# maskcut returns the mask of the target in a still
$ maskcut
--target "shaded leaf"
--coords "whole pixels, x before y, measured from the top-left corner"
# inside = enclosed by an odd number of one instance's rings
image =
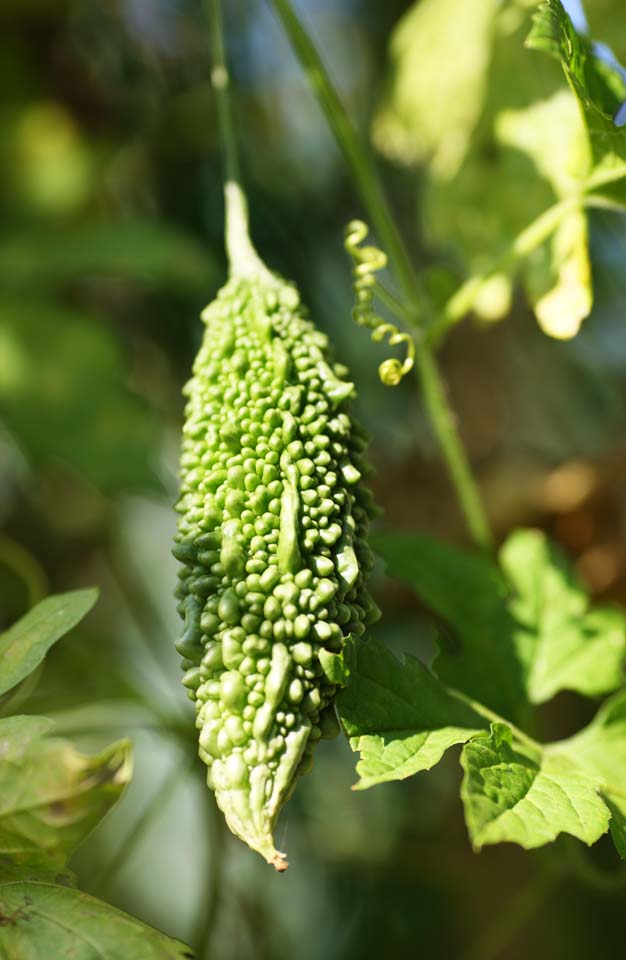
[[[438,677],[511,720],[521,717],[525,699],[535,704],[547,701],[560,690],[571,689],[591,697],[613,691],[622,683],[626,644],[626,619],[617,608],[598,606],[590,608],[588,594],[573,572],[570,564],[539,530],[519,530],[512,533],[500,552],[501,571],[488,557],[467,553],[420,534],[387,534],[373,538],[373,546],[386,559],[389,573],[410,584],[424,604],[444,619],[453,629],[458,651],[444,642],[435,666]]]
[[[63,869],[69,855],[113,805],[130,779],[132,766],[129,741],[119,741],[95,756],[86,756],[80,753],[67,741],[42,737],[51,723],[44,717],[12,717],[0,721],[0,855],[15,864],[55,871]]]
[[[94,587],[49,597],[40,602],[8,630],[0,635],[0,694],[4,694],[30,674],[42,661],[50,647],[73,628],[90,611],[98,596],[98,592]]]
[[[449,693],[435,677],[416,659],[407,655],[403,664],[380,643],[369,641],[357,644],[349,685],[338,697],[339,714],[353,750],[362,756],[356,767],[360,778],[356,788],[363,789],[388,781],[404,779],[420,771],[429,769],[437,763],[449,747],[465,742],[483,729],[484,721],[469,707]]]
[[[193,957],[193,953],[183,944],[169,938],[134,918],[85,893],[64,886],[35,882],[12,882],[0,884],[0,911],[2,924],[0,938],[0,960],[12,960],[16,957],[27,957],[31,960],[49,960],[53,957],[70,957],[74,960],[130,960],[180,960]]]
[[[496,564],[486,557],[476,554],[470,554],[423,534],[390,533],[373,537],[373,548],[385,558],[389,574],[402,580],[412,587],[422,602],[451,626],[456,649],[450,644],[442,644],[443,649],[435,664],[436,672],[442,680],[511,719],[517,716],[524,699],[523,673],[512,639],[514,623],[507,609],[508,587]]]
[[[553,841],[561,833],[568,833],[588,844],[596,842],[609,828],[610,813],[597,792],[597,778],[565,751],[533,751],[512,741],[511,729],[504,724],[494,723],[489,736],[477,738],[463,748],[461,763],[465,772],[461,791],[470,838],[475,848],[499,842],[514,842],[528,849]]]

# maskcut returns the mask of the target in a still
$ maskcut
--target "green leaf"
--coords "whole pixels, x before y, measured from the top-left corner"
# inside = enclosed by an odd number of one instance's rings
[[[590,610],[587,592],[576,576],[570,564],[558,549],[539,530],[520,530],[511,535],[501,550],[500,563],[516,593],[508,605],[515,623],[514,640],[519,660],[523,666],[528,697],[532,703],[542,703],[552,698],[559,690],[570,689],[588,696],[596,696],[613,691],[623,683],[623,667],[626,654],[626,619],[619,609],[600,605]]]
[[[530,25],[530,12],[509,4],[500,5],[482,116],[475,130],[464,163],[452,182],[440,182],[433,178],[426,184],[424,225],[433,248],[448,251],[446,261],[459,264],[449,280],[455,287],[467,276],[479,276],[498,265],[496,284],[476,287],[480,295],[472,306],[476,313],[490,321],[499,319],[509,312],[517,264],[508,258],[516,237],[553,202],[552,190],[542,178],[538,177],[530,159],[518,150],[512,149],[499,138],[498,119],[500,112],[523,109],[536,100],[545,98],[556,90],[559,78],[549,58],[537,58],[533,71],[528,70],[529,53],[522,46]],[[524,84],[519,83],[519,76],[524,76]]]
[[[465,0],[460,4],[455,0],[422,0],[413,5],[394,30],[390,45],[391,77],[388,93],[375,121],[374,140],[379,149],[392,159],[405,163],[428,161],[435,176],[448,180],[456,175],[467,151],[471,136],[482,111],[498,5],[497,0]]]
[[[325,675],[330,683],[342,686],[345,685],[350,674],[350,667],[343,652],[335,654],[320,647],[319,656],[319,660]]]
[[[442,643],[442,652],[435,664],[437,675],[446,683],[460,690],[503,715],[515,719],[524,701],[523,673],[513,642],[514,623],[507,609],[509,589],[503,576],[491,560],[478,554],[470,554],[422,534],[389,533],[372,538],[373,548],[385,558],[389,574],[409,584],[424,604],[443,619],[453,629],[452,643]]]
[[[112,744],[98,755],[86,756],[80,753],[67,741],[43,736],[49,728],[51,721],[40,717],[12,717],[0,721],[0,857],[14,864],[30,867],[41,867],[47,871],[62,870],[69,855],[114,804],[130,779],[132,766],[130,742],[122,741]]]
[[[597,777],[585,769],[565,751],[534,751],[517,743],[513,744],[511,731],[505,724],[494,723],[489,736],[475,739],[463,748],[461,763],[465,772],[461,790],[466,820],[472,843],[476,849],[498,842],[514,842],[528,849],[553,841],[561,833],[568,833],[588,844],[596,842],[609,828],[610,813],[597,791]]]
[[[410,584],[424,604],[450,625],[458,649],[442,640],[442,652],[435,664],[437,675],[444,681],[513,721],[521,719],[524,702],[543,703],[565,688],[593,697],[613,691],[623,682],[626,651],[626,619],[620,609],[604,606],[590,608],[588,594],[573,572],[570,564],[539,530],[521,530],[513,533],[500,551],[500,569],[486,557],[466,553],[424,535],[394,533],[373,538],[373,547],[386,559],[389,573]]]
[[[620,856],[626,860],[626,692],[621,692],[603,705],[590,725],[573,737],[554,745],[555,750],[564,750],[576,757],[577,761],[596,776],[601,794],[612,816],[610,827],[613,840]]]
[[[557,197],[563,198],[580,189],[591,169],[591,157],[578,105],[569,90],[560,89],[552,95],[519,109],[505,109],[499,112],[495,120],[495,131],[499,142],[522,152],[531,159],[537,172],[549,183]]]
[[[0,635],[0,695],[11,689],[31,673],[41,663],[50,647],[73,628],[89,611],[97,600],[98,592],[94,587],[49,597],[40,602],[8,630]]]
[[[519,273],[541,329],[550,336],[566,340],[575,335],[593,307],[588,218],[583,195],[593,191],[626,207],[626,127],[617,128],[612,116],[626,97],[626,86],[622,73],[599,56],[588,37],[579,37],[558,0],[554,0],[540,9],[528,44],[563,59],[571,89],[556,88],[550,58],[535,58],[529,70],[529,54],[522,46],[522,34],[528,34],[527,14],[503,4],[498,19],[484,110],[463,165],[451,183],[428,185],[426,221],[435,246],[449,245],[451,236],[470,276],[485,278],[474,284],[470,308],[488,321],[497,320],[509,311],[513,281]],[[561,219],[555,218],[551,235],[530,256],[515,249],[527,226],[536,222],[556,198],[566,202]],[[516,80],[522,72],[526,80],[521,86]],[[463,316],[462,312],[450,319],[452,324]],[[614,28],[608,16],[604,25]]]
[[[46,466],[63,464],[103,490],[155,488],[159,486],[154,464],[161,426],[145,402],[127,386],[127,365],[113,332],[89,315],[42,300],[7,296],[3,298],[0,332],[0,416],[31,462]]]
[[[552,187],[558,200],[573,199],[572,208],[564,214],[549,242],[523,266],[525,286],[540,326],[548,335],[561,339],[569,339],[577,333],[593,306],[593,295],[589,248],[588,215],[579,201],[591,172],[591,155],[578,105],[570,91],[560,90],[548,99],[539,101],[522,110],[504,110],[496,119],[496,134],[502,143],[525,153],[532,161],[537,171]]]
[[[185,945],[162,934],[136,919],[85,893],[59,885],[35,882],[13,882],[0,885],[0,960],[13,960],[18,957],[34,960],[48,960],[65,957],[79,960],[180,960],[193,957],[193,953]]]
[[[548,0],[537,11],[527,42],[529,48],[545,52],[560,61],[570,85],[580,104],[584,118],[595,168],[601,167],[605,171],[625,167],[622,176],[626,176],[626,130],[615,125],[614,116],[626,97],[626,83],[621,72],[596,55],[591,42],[588,38],[577,33],[560,0]]]
[[[356,788],[363,789],[388,781],[404,779],[420,771],[429,769],[437,763],[449,747],[465,742],[483,729],[484,721],[469,707],[449,693],[418,660],[407,655],[403,664],[387,648],[372,640],[357,644],[349,685],[338,697],[339,714],[353,750],[362,756],[356,767],[360,778]]]

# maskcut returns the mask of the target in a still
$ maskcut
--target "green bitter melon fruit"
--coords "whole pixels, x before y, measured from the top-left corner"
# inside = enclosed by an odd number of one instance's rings
[[[276,819],[299,774],[309,769],[315,743],[338,729],[333,701],[342,677],[342,650],[348,637],[360,637],[378,612],[364,585],[373,560],[365,538],[373,501],[362,481],[367,436],[349,412],[354,386],[345,379],[346,369],[333,361],[327,338],[307,318],[295,288],[267,271],[257,276],[231,278],[204,312],[205,336],[185,392],[188,399],[182,444],[179,519],[174,555],[182,562],[177,593],[185,630],[177,644],[185,671],[183,682],[195,703],[201,757],[208,766],[208,779],[231,830],[281,871],[287,866],[284,856],[275,849],[273,834]]]

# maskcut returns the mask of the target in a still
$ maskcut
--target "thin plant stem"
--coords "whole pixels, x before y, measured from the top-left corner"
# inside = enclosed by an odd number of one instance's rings
[[[368,212],[373,228],[388,256],[404,298],[410,306],[410,316],[427,318],[431,308],[388,203],[370,150],[352,122],[315,46],[289,0],[271,0],[351,172],[357,189]],[[475,544],[482,549],[490,550],[492,541],[488,520],[457,429],[455,414],[451,408],[440,372],[430,347],[419,334],[416,338],[416,367],[431,425],[440,445],[445,464],[469,532]]]
[[[446,386],[438,368],[434,354],[431,349],[419,341],[416,345],[416,365],[425,403],[429,413],[432,426],[437,436],[448,472],[456,493],[469,531],[475,544],[485,551],[491,550],[492,543],[491,533],[478,488],[474,478],[457,429],[456,416],[446,394]]]
[[[433,345],[439,342],[447,331],[465,317],[472,309],[486,281],[495,275],[509,270],[519,260],[527,257],[550,237],[568,214],[581,206],[581,199],[577,196],[572,196],[551,206],[523,229],[517,236],[502,256],[496,259],[487,271],[471,277],[462,284],[449,299],[441,312],[428,329],[426,340]]]
[[[297,57],[347,163],[358,191],[371,219],[372,226],[393,265],[396,276],[404,296],[414,307],[420,304],[425,310],[426,304],[420,284],[391,210],[384,194],[371,151],[358,133],[331,79],[319,53],[289,0],[271,0],[287,34]]]
[[[254,247],[250,236],[247,198],[243,189],[230,90],[230,77],[225,54],[222,8],[220,0],[207,0],[207,4],[212,62],[211,80],[216,97],[220,135],[224,157],[224,188],[226,215],[226,247],[231,275],[241,277],[262,277],[272,284],[276,282],[273,276],[263,263]]]
[[[405,325],[409,325],[414,324],[415,319],[408,308],[384,286],[380,282],[376,281],[373,288],[375,294],[391,313],[404,322]]]
[[[446,688],[449,695],[467,705],[476,713],[493,723],[501,723],[507,725],[516,739],[534,751],[542,753],[545,746],[528,735],[508,720],[472,698],[453,688]]]
[[[474,307],[477,297],[485,282],[499,272],[508,270],[518,261],[526,258],[549,238],[569,214],[576,210],[590,208],[617,210],[623,209],[609,199],[592,193],[626,177],[626,164],[622,163],[615,168],[594,173],[587,181],[581,184],[578,191],[552,205],[541,213],[518,234],[501,257],[497,258],[489,269],[464,281],[447,302],[442,312],[435,318],[428,331],[427,336],[428,343],[437,343],[447,331],[465,317]]]

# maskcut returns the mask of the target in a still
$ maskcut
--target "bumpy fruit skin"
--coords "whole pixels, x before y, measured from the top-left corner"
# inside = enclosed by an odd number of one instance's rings
[[[348,411],[355,388],[343,378],[347,370],[332,361],[327,338],[304,315],[296,288],[271,275],[258,279],[231,279],[203,313],[206,332],[185,393],[188,398],[182,444],[180,514],[174,554],[182,562],[177,593],[185,630],[176,646],[183,657],[184,683],[196,705],[200,755],[209,768],[208,781],[232,831],[280,870],[288,865],[271,838],[275,821],[299,774],[307,771],[315,743],[337,724],[332,704],[341,676],[341,651],[348,636],[359,637],[378,612],[364,585],[373,560],[365,539],[373,500],[361,480],[365,467],[361,456],[368,440]]]

